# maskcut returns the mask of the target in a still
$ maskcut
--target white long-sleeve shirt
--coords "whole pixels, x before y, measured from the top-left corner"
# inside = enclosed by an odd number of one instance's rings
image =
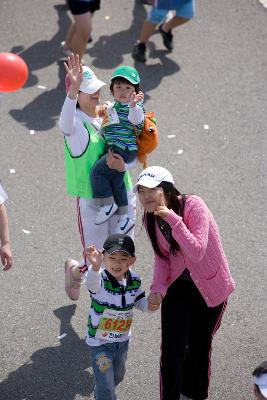
[[[82,154],[85,150],[88,144],[88,133],[83,123],[86,122],[90,123],[95,129],[97,131],[99,131],[102,123],[102,118],[98,117],[92,117],[88,115],[76,107],[77,103],[77,99],[70,99],[67,95],[60,114],[59,127],[61,132],[65,137],[68,145],[71,150],[72,156],[78,156]],[[136,165],[137,161],[132,161],[134,162],[125,165],[125,170],[128,170],[132,168]]]

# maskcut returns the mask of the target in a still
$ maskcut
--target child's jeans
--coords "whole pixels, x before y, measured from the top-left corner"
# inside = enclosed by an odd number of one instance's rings
[[[98,346],[90,346],[91,352],[92,364],[95,380],[95,391],[94,389],[95,400],[116,400],[115,388],[124,378],[126,370],[126,364],[129,341],[109,343]]]
[[[119,172],[116,170],[109,168],[106,161],[106,155],[104,155],[95,163],[91,170],[91,182],[92,186],[93,198],[96,199],[96,206],[109,205],[115,201],[118,207],[126,207],[126,211],[128,204],[127,193],[126,188],[124,182],[124,176],[125,172]],[[132,162],[137,156],[137,151],[132,151],[122,150],[118,148],[114,148],[113,151],[118,154],[121,155],[126,163]]]

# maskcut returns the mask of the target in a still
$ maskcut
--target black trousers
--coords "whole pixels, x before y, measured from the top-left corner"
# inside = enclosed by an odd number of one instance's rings
[[[161,400],[179,400],[180,392],[194,400],[202,400],[207,399],[210,374],[211,348],[212,340],[215,333],[219,327],[227,301],[215,307],[208,307],[200,293],[192,281],[183,280],[178,278],[169,288],[165,297],[163,300],[161,310],[162,332],[161,357],[160,364],[160,380]]]

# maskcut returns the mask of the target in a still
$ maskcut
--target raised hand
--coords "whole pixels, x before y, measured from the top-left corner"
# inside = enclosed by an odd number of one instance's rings
[[[154,215],[161,217],[163,219],[167,217],[170,213],[170,209],[166,206],[166,202],[165,197],[163,192],[161,192],[160,195],[160,203],[157,208],[155,212],[154,210]]]
[[[95,246],[93,245],[91,246],[89,246],[86,250],[86,255],[90,262],[94,271],[99,271],[103,259],[103,255],[101,250],[97,250]]]
[[[135,105],[139,102],[143,101],[144,99],[144,94],[140,91],[136,94],[137,93],[133,92],[130,98],[130,104],[129,102],[130,107],[135,107]]]
[[[76,55],[72,54],[69,58],[68,56],[68,61],[66,64],[64,61],[65,70],[66,68],[68,78],[70,81],[70,91],[72,91],[78,93],[81,83],[83,79],[83,72],[82,65],[80,62],[79,56],[77,53]]]

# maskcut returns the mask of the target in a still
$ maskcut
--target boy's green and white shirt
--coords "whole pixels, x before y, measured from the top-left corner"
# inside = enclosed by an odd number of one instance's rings
[[[86,343],[91,346],[98,346],[110,342],[114,342],[129,340],[131,333],[130,327],[133,315],[134,306],[144,312],[148,310],[148,302],[144,291],[141,286],[141,281],[139,275],[135,272],[131,270],[128,271],[123,281],[118,281],[105,269],[101,269],[98,273],[91,268],[89,268],[85,275],[85,282],[91,297],[91,304],[88,319],[86,339]]]
[[[138,147],[136,137],[136,131],[139,136],[141,132],[144,125],[145,113],[143,103],[137,103],[135,107],[130,108],[128,103],[124,104],[116,101],[112,103],[108,103],[108,108],[113,110],[117,115],[117,123],[108,124],[103,128],[101,128],[101,132],[105,138],[108,145],[113,148],[117,147],[123,150],[127,149],[130,151],[137,151]],[[136,120],[140,120],[136,125],[132,120],[133,118]]]

